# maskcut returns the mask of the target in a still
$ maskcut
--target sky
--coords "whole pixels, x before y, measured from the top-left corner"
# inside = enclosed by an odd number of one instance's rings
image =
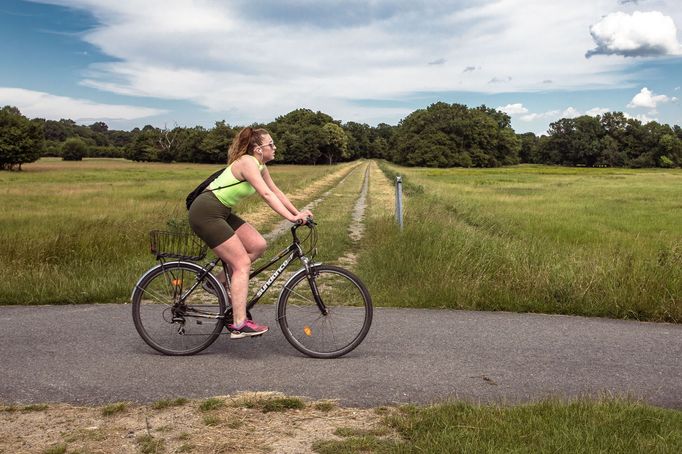
[[[128,130],[150,124],[157,127],[202,126],[209,128],[222,119],[232,125],[264,124],[299,107],[325,112],[340,121],[396,125],[410,113],[439,101],[476,107],[483,104],[509,113],[515,132],[545,133],[550,123],[562,118],[619,111],[643,121],[682,125],[682,45],[680,0],[390,0],[0,0],[0,105],[15,105],[27,118],[71,119],[82,125],[103,121],[112,129]]]

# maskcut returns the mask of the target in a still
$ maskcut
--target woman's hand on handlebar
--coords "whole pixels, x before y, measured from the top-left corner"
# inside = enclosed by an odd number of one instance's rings
[[[310,218],[311,221],[313,217],[313,216],[311,211],[309,210],[304,210],[300,212],[291,220],[293,223],[300,224],[306,224]]]

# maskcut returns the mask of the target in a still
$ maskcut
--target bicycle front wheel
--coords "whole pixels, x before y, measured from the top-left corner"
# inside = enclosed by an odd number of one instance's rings
[[[342,268],[331,265],[315,265],[310,268],[310,275],[304,269],[294,275],[284,286],[278,304],[278,322],[285,337],[299,351],[309,356],[319,358],[332,358],[339,357],[353,350],[363,341],[371,326],[373,311],[371,298],[366,288],[357,276]]]
[[[224,317],[226,304],[222,292],[212,290],[219,289],[221,285],[211,273],[205,275],[203,282],[199,282],[199,278],[204,272],[202,266],[189,262],[171,262],[156,266],[143,275],[134,288],[131,298],[134,324],[139,334],[147,344],[156,350],[167,355],[188,355],[198,353],[207,347],[217,339],[224,325]]]

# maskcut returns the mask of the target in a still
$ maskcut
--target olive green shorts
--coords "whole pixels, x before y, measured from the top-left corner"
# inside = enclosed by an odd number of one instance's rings
[[[216,198],[213,192],[205,191],[196,198],[191,205],[189,211],[189,222],[192,229],[198,237],[202,239],[212,249],[229,239],[241,225],[246,222],[231,212],[231,208],[226,206]]]

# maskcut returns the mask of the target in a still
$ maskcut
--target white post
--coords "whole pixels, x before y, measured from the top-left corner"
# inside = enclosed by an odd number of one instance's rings
[[[395,211],[396,221],[399,225],[401,230],[403,229],[403,212],[402,189],[402,180],[400,176],[396,176],[396,209]]]

